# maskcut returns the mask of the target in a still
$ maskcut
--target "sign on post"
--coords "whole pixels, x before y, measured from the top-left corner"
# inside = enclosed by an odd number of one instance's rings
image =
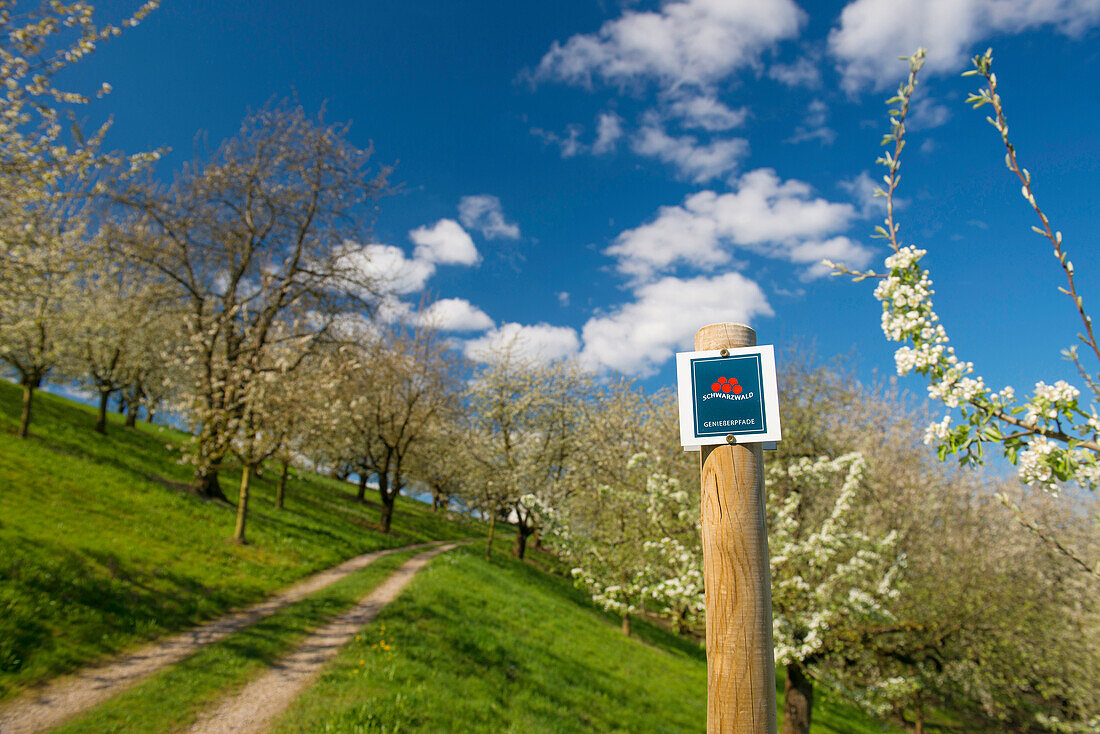
[[[681,440],[684,448],[730,443],[762,443],[780,441],[781,431],[773,346],[759,346],[680,353],[676,354]]]
[[[700,451],[700,522],[704,570],[707,667],[708,679],[707,734],[776,734],[776,707],[769,563],[764,498],[764,443],[779,440],[781,434],[773,347],[756,345],[756,332],[743,324],[717,323],[702,327],[695,335],[695,352],[677,354],[678,392],[682,443],[685,449]]]

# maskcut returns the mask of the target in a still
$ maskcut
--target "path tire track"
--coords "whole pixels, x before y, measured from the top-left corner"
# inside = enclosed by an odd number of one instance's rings
[[[28,692],[0,707],[0,734],[30,734],[54,727],[134,685],[154,673],[191,655],[197,651],[253,624],[262,619],[327,587],[354,572],[363,569],[380,558],[401,551],[437,546],[448,541],[436,541],[371,552],[357,556],[296,583],[284,591],[260,603],[164,639],[69,676],[56,679]]]
[[[412,579],[433,557],[456,547],[456,542],[417,555],[403,564],[353,608],[313,634],[294,651],[273,665],[267,673],[250,682],[238,693],[223,701],[219,706],[202,714],[190,730],[191,734],[248,734],[267,731],[271,723],[284,712],[298,695],[313,683],[326,663],[332,659],[347,642],[367,624],[388,604],[394,600]]]

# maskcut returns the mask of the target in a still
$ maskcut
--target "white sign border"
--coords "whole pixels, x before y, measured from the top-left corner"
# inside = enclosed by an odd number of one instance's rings
[[[766,433],[749,436],[736,436],[735,444],[765,443],[769,444],[781,440],[781,425],[773,345],[761,345],[752,347],[729,348],[724,356],[721,350],[712,350],[676,353],[677,390],[680,424],[681,445],[688,451],[698,450],[700,445],[718,445],[728,443],[725,436],[696,436],[694,430],[694,406],[691,379],[691,360],[695,359],[728,356],[759,355],[761,360],[762,390],[767,429]]]

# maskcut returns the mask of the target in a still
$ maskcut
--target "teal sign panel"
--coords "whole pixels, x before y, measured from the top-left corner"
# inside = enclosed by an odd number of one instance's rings
[[[693,393],[695,429],[695,436],[749,436],[766,434],[768,429],[763,396],[763,370],[759,353],[738,356],[697,358],[691,360],[691,378]]]

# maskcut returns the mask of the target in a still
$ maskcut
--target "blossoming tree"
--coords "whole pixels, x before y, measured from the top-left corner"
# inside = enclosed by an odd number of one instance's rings
[[[72,273],[85,221],[73,216],[74,202],[93,190],[96,177],[111,168],[119,175],[133,174],[159,155],[154,152],[128,156],[102,148],[109,122],[88,135],[76,124],[74,109],[90,102],[90,94],[56,86],[55,77],[93,52],[98,45],[141,22],[159,3],[150,0],[119,24],[102,23],[96,18],[94,6],[84,2],[23,4],[11,1],[0,7],[0,359],[16,372],[24,389],[23,410],[18,436],[28,436],[34,393],[59,360],[65,324],[56,317],[62,312],[62,297],[74,280]],[[91,96],[102,96],[111,90],[105,83]]]
[[[897,533],[879,536],[865,530],[860,503],[864,502],[864,458],[856,452],[837,457],[797,458],[770,464],[767,476],[767,511],[770,531],[773,623],[776,662],[786,666],[783,734],[809,734],[813,702],[813,681],[820,665],[831,658],[847,656],[849,646],[859,638],[853,632],[869,624],[892,620],[888,603],[898,595],[897,582],[905,557],[896,551]]]
[[[128,216],[108,233],[124,255],[172,285],[185,307],[181,311],[188,338],[183,352],[188,369],[185,396],[190,397],[186,413],[197,432],[185,455],[195,466],[194,490],[203,496],[224,497],[217,481],[217,470],[230,448],[251,387],[273,350],[284,356],[277,339],[307,341],[325,332],[343,312],[368,308],[377,292],[375,275],[363,263],[367,249],[353,243],[364,240],[373,202],[386,190],[387,169],[373,170],[370,151],[350,142],[346,126],[332,125],[290,103],[273,103],[247,116],[236,136],[224,142],[215,152],[184,168],[172,185],[128,181],[111,193]]]
[[[499,508],[509,512],[518,529],[513,554],[518,558],[524,558],[528,540],[537,530],[541,507],[558,505],[561,478],[578,443],[578,400],[585,391],[589,377],[572,363],[561,361],[548,364],[525,353],[523,344],[514,341],[501,344],[484,355],[485,365],[467,385],[464,402],[469,418],[469,452],[477,474],[492,491],[483,496],[484,510],[492,514]]]

